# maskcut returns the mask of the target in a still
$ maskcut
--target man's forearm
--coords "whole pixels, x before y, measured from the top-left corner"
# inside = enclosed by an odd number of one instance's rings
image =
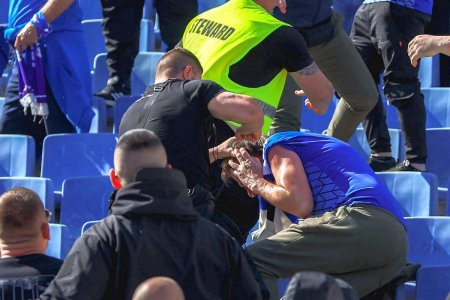
[[[247,187],[254,193],[263,197],[267,201],[276,207],[284,211],[295,215],[304,218],[308,216],[309,212],[305,211],[301,200],[302,199],[298,199],[287,190],[283,187],[272,183],[268,181],[263,178],[257,178],[251,183]]]
[[[437,38],[437,43],[439,47],[439,52],[448,56],[450,56],[450,36],[440,36],[435,38]]]

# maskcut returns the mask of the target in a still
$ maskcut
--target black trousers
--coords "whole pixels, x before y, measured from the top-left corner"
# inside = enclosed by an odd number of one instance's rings
[[[426,123],[426,116],[423,96],[420,90],[420,83],[418,77],[418,68],[412,67],[407,52],[408,42],[417,35],[423,34],[426,26],[429,22],[430,16],[415,10],[387,2],[361,5],[355,15],[351,35],[352,40],[369,69],[374,79],[378,84],[380,72],[384,71],[384,84],[383,89],[386,97],[397,109],[401,128],[405,138],[406,159],[418,163],[425,163],[427,155],[425,135]],[[385,111],[380,97],[377,104],[368,115],[363,123],[369,144],[373,152],[390,152],[390,140],[386,120]]]
[[[140,23],[142,16],[144,0],[101,0],[103,15],[103,33],[106,41],[107,57],[107,61],[110,78],[118,76],[120,84],[130,87],[130,77],[134,61],[139,49]],[[154,4],[159,17],[159,22],[162,41],[168,45],[168,49],[172,49],[181,39],[185,28],[190,20],[197,14],[198,7],[197,0],[154,0]]]

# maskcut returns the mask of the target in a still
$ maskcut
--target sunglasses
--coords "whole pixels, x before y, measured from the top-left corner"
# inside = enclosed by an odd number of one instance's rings
[[[48,222],[50,222],[52,214],[48,209],[44,209],[46,218]]]

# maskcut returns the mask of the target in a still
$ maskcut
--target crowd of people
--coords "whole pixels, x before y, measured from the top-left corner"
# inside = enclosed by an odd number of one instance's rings
[[[169,48],[158,64],[154,82],[126,112],[121,121],[110,179],[115,190],[110,198],[109,215],[79,237],[64,261],[45,255],[50,236],[49,223],[51,215],[35,192],[25,188],[15,188],[0,195],[0,278],[34,278],[40,287],[40,299],[148,299],[171,300],[196,299],[279,299],[278,279],[292,278],[283,299],[369,299],[398,276],[406,264],[408,244],[404,220],[393,196],[373,171],[426,171],[425,109],[418,76],[420,58],[441,53],[450,56],[450,37],[423,34],[432,14],[433,0],[365,0],[356,12],[350,36],[342,28],[343,17],[332,10],[332,0],[233,0],[197,15],[197,1],[155,1],[163,40]],[[81,12],[76,0],[10,0],[9,25],[4,33],[15,60],[0,120],[0,133],[32,135],[40,144],[46,134],[88,132],[93,115],[89,65],[81,25]],[[130,75],[138,49],[139,29],[144,1],[101,1],[109,78],[104,89],[94,94],[113,103],[117,97],[131,94]],[[406,159],[398,164],[392,157],[383,104],[377,86],[382,71],[384,95],[398,110],[405,141]],[[335,93],[340,99],[325,134],[300,133],[302,105],[319,115],[325,113]],[[362,122],[372,153],[367,162],[346,142]],[[253,244],[245,246],[248,234],[257,222],[259,227],[252,234]]]

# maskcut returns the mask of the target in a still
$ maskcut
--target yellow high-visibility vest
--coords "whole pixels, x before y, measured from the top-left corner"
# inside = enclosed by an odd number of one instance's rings
[[[230,67],[234,65],[244,58],[248,52],[260,43],[269,35],[281,26],[291,26],[273,17],[263,8],[251,0],[231,0],[223,5],[205,12],[197,16],[187,26],[183,36],[182,43],[183,47],[195,54],[201,63],[204,71],[203,79],[214,81],[230,92],[248,95],[261,101],[260,106],[263,110],[265,115],[264,120],[263,133],[267,134],[281,96],[287,76],[287,72],[284,68],[267,84],[255,88],[243,86],[231,80],[228,75]]]

